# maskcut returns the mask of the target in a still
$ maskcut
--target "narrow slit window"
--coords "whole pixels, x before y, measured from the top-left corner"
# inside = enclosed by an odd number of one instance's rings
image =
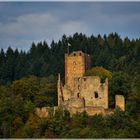
[[[98,98],[98,92],[94,92],[95,98]]]
[[[77,97],[79,98],[80,97],[80,93],[77,93]]]

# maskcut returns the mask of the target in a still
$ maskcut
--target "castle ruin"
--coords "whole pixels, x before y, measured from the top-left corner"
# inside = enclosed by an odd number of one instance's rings
[[[81,112],[86,111],[89,115],[93,115],[102,113],[103,115],[108,114],[113,112],[109,109],[108,88],[108,79],[106,78],[104,83],[102,83],[100,77],[96,76],[83,76],[86,71],[87,70],[91,68],[91,62],[90,55],[86,54],[81,51],[75,51],[69,54],[65,54],[65,85],[63,86],[61,82],[60,75],[60,73],[58,77],[58,83],[57,87],[58,91],[58,106],[68,110],[69,111],[71,115],[77,112]],[[123,96],[121,95],[116,95],[116,107],[118,107],[122,110],[124,111],[125,109],[125,101]]]
[[[113,113],[113,110],[109,109],[109,101],[108,96],[109,98],[108,85],[108,79],[106,78],[103,84],[101,81],[101,78],[98,76],[84,76],[84,74],[87,70],[91,68],[91,60],[90,55],[86,54],[81,51],[75,51],[69,54],[65,54],[65,83],[63,87],[60,76],[60,74],[58,74],[57,90],[58,96],[58,106],[54,107],[53,111],[57,110],[59,107],[65,110],[65,109],[69,111],[71,115],[75,114],[77,112],[82,112],[86,111],[87,114],[93,116],[91,115],[100,114],[105,115]],[[116,106],[114,107],[118,107],[123,111],[125,111],[125,100],[123,95],[116,95],[115,98]],[[41,108],[37,108],[36,113],[38,116],[43,117],[47,117],[50,109],[49,107],[45,107]]]

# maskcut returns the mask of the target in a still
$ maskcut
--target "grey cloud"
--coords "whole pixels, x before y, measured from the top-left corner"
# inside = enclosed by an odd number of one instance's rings
[[[75,32],[86,31],[83,27],[83,26],[87,27],[80,21],[71,21],[67,20],[67,22],[65,22],[61,21],[61,18],[59,18],[55,15],[48,13],[44,13],[42,14],[30,14],[19,16],[14,22],[5,24],[1,23],[0,24],[0,36],[1,36],[3,40],[2,42],[6,42],[5,44],[9,43],[10,44],[15,47],[20,47],[26,45],[30,46],[28,44],[32,42],[30,40],[34,41],[35,40],[42,40],[46,39],[50,42],[51,39],[54,38],[57,40],[65,33],[69,35]]]
[[[139,3],[109,2],[56,2],[50,3],[46,2],[40,3],[25,3],[27,2],[21,3],[14,3],[2,6],[0,2],[0,7],[8,7],[9,9],[0,8],[0,47],[8,47],[9,43],[13,47],[24,48],[26,49],[30,47],[32,41],[40,41],[45,39],[50,43],[52,39],[56,40],[60,39],[63,34],[70,35],[76,32],[82,32],[88,35],[95,34],[107,34],[111,32],[117,32],[123,36],[135,37],[139,37],[140,33],[139,25],[140,23],[140,9],[138,8],[140,5],[140,1]]]

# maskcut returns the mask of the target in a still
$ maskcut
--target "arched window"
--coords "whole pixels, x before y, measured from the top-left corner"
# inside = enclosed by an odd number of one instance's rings
[[[95,98],[98,98],[98,92],[96,90],[94,93]]]
[[[79,98],[80,97],[80,93],[77,93],[77,97]]]
[[[80,78],[78,78],[78,81],[80,81]]]
[[[84,81],[86,81],[86,78],[83,78]]]
[[[73,64],[76,65],[76,62],[74,60]]]
[[[73,55],[76,56],[75,52]]]

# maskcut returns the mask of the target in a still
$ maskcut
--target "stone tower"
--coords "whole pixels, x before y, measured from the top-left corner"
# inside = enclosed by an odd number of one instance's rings
[[[75,52],[75,51],[69,54],[65,54],[65,85],[68,86],[73,92],[74,82],[74,78],[78,77],[82,77],[86,70],[90,69],[91,65],[91,60],[89,55],[84,53],[81,51],[77,51]]]

